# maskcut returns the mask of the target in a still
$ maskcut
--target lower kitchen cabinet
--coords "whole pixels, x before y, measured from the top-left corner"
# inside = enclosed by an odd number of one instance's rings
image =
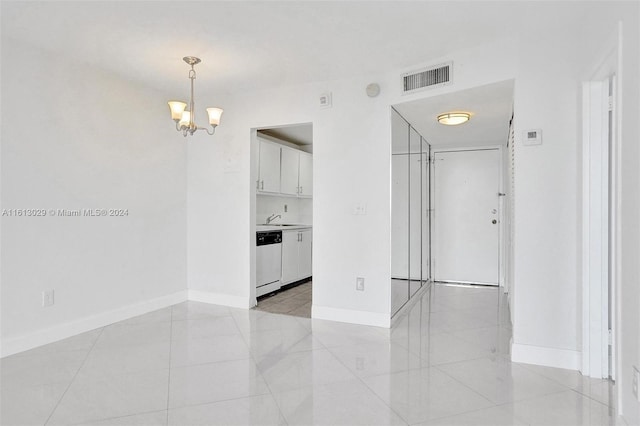
[[[291,230],[282,232],[282,276],[281,283],[286,284],[307,278],[312,275],[312,229],[303,229],[301,230]]]

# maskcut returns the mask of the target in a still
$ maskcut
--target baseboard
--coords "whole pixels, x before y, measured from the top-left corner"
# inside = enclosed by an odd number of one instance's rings
[[[580,370],[581,364],[581,352],[571,350],[512,343],[511,349],[512,361],[516,362],[575,370]]]
[[[188,289],[188,300],[206,303],[226,306],[247,309],[251,308],[252,306],[248,297],[239,296],[224,294]]]
[[[366,311],[360,311],[343,309],[314,305],[312,307],[312,318],[357,324],[381,327],[386,328],[390,328],[390,315],[386,314]]]
[[[187,300],[187,291],[183,290],[178,292],[104,312],[43,329],[32,333],[3,340],[0,351],[1,358],[51,343],[124,320],[156,310],[164,308]]]

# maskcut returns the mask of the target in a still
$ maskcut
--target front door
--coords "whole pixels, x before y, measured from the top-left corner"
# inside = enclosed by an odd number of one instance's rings
[[[498,285],[499,247],[499,204],[500,152],[497,148],[483,150],[451,151],[434,153],[433,174],[434,207],[433,226],[434,249],[433,275],[435,281],[457,282]]]

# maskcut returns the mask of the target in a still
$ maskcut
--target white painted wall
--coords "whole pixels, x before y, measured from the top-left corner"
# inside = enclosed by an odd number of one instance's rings
[[[621,169],[622,175],[621,220],[622,232],[621,247],[622,251],[621,262],[621,285],[619,299],[621,306],[619,332],[621,343],[620,363],[617,374],[621,403],[621,412],[629,425],[640,424],[640,404],[632,394],[632,369],[634,365],[640,368],[640,214],[640,150],[638,144],[640,137],[640,86],[638,77],[640,73],[640,5],[636,2],[627,5],[628,10],[623,14],[623,39],[621,81],[623,87],[621,99],[621,112],[622,160]]]
[[[2,209],[49,209],[110,208],[129,209],[126,217],[2,217],[2,331],[3,355],[82,331],[83,326],[96,326],[105,321],[156,307],[152,301],[166,296],[170,298],[186,288],[186,142],[172,128],[164,95],[78,62],[74,63],[2,36]],[[55,305],[46,309],[41,307],[41,291],[55,288]],[[132,311],[123,312],[127,306],[135,306]]]

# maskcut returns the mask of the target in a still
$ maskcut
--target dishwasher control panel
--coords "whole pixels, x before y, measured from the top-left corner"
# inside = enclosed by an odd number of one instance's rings
[[[282,243],[282,231],[258,231],[257,234],[256,245],[259,246]]]

